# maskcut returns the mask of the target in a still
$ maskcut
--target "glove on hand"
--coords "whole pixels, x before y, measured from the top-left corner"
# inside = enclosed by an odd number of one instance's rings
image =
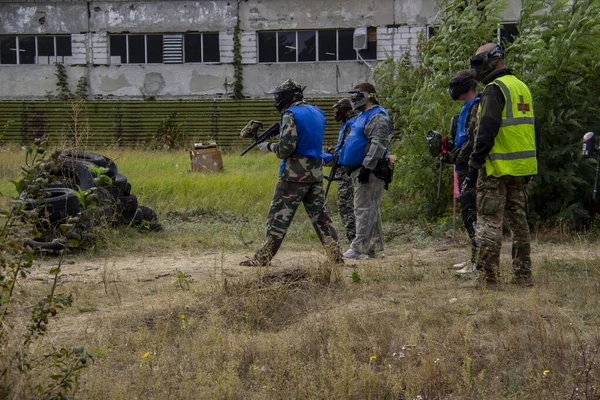
[[[256,145],[259,147],[260,151],[264,153],[268,153],[271,151],[270,146],[270,142],[263,142]]]
[[[478,176],[478,169],[469,166],[469,170],[467,176],[463,182],[461,189],[461,192],[464,192],[465,190],[474,188],[476,185],[477,180]]]
[[[369,179],[369,177],[372,171],[371,170],[366,168],[364,166],[360,168],[358,178],[359,183],[363,184],[368,183]]]

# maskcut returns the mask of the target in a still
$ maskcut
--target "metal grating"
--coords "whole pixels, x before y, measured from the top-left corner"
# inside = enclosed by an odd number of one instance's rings
[[[166,64],[170,64],[183,63],[183,34],[163,34],[163,62]]]
[[[83,104],[77,123],[77,130],[80,137],[91,146],[119,145],[124,146],[142,146],[163,127],[182,130],[188,138],[189,142],[216,142],[222,147],[241,147],[249,145],[249,140],[239,138],[239,132],[250,119],[257,119],[263,121],[265,128],[280,119],[271,99],[257,99],[237,101],[226,99],[213,100],[175,101],[89,101]],[[70,103],[51,101],[1,101],[0,106],[0,143],[31,143],[35,138],[48,137],[51,143],[59,144],[73,139],[75,127],[73,119],[74,112]],[[336,144],[340,125],[334,121],[331,107],[337,99],[318,98],[307,101],[324,109],[328,122],[325,141],[327,145]]]

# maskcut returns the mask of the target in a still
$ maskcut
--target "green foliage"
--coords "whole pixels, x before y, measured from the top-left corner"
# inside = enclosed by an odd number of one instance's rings
[[[243,98],[243,70],[241,50],[241,41],[240,37],[241,31],[240,25],[239,6],[241,0],[237,0],[237,21],[234,29],[233,38],[234,45],[233,48],[233,64],[234,68],[233,99],[239,100]]]
[[[504,6],[504,2],[465,2],[461,0],[447,0],[439,3],[441,10],[436,19],[437,29],[435,34],[428,42],[423,34],[418,41],[420,64],[412,64],[408,54],[397,61],[389,59],[379,64],[375,72],[378,91],[382,95],[384,106],[390,111],[395,127],[400,133],[400,140],[395,143],[392,153],[397,155],[395,166],[396,186],[391,192],[395,203],[387,215],[404,223],[415,219],[434,218],[440,216],[447,210],[451,202],[452,172],[450,167],[444,166],[443,196],[440,200],[436,199],[439,162],[428,154],[425,136],[426,132],[433,129],[448,135],[451,117],[460,110],[460,104],[452,101],[448,93],[448,82],[455,73],[468,67],[469,57],[482,42],[493,40],[500,20],[499,16]]]
[[[177,113],[175,111],[167,117],[162,119],[156,133],[148,142],[147,147],[151,150],[171,150],[184,148],[187,144],[187,138],[183,124],[176,122]]]
[[[530,218],[534,221],[546,221],[554,225],[563,220],[573,227],[580,228],[590,223],[589,211],[594,209],[592,193],[595,165],[595,160],[580,160],[580,153],[583,134],[588,131],[599,132],[600,98],[600,8],[600,3],[596,0],[567,1],[531,0],[524,2],[519,28],[522,33],[507,50],[507,62],[530,88],[534,97],[534,110],[541,133],[541,140],[539,144],[539,174],[530,187]]]
[[[580,160],[581,137],[587,131],[598,130],[600,79],[600,5],[596,0],[569,1],[543,0],[523,1],[519,28],[520,34],[514,43],[506,48],[506,66],[528,85],[533,94],[536,119],[541,131],[539,175],[530,186],[530,216],[533,222],[547,222],[555,224],[565,221],[578,228],[590,223],[588,210],[595,208],[591,196],[595,162]],[[401,136],[393,151],[398,157],[396,164],[396,184],[391,193],[395,204],[388,214],[399,221],[436,219],[448,212],[452,193],[452,170],[445,166],[441,200],[436,200],[438,161],[431,158],[426,149],[425,133],[432,128],[448,135],[451,116],[459,112],[461,104],[451,101],[447,91],[449,79],[457,72],[468,67],[468,60],[481,43],[494,41],[504,3],[498,2],[465,2],[461,0],[449,0],[439,3],[441,10],[436,20],[439,25],[435,34],[428,42],[422,36],[419,42],[419,65],[412,64],[408,56],[398,61],[389,59],[378,66],[375,76],[379,90]]]
[[[32,146],[22,146],[25,155],[25,165],[22,169],[21,176],[12,181],[20,196],[13,200],[13,207],[0,210],[0,220],[2,227],[0,231],[0,278],[0,395],[7,396],[13,389],[12,385],[17,374],[24,383],[38,374],[44,359],[52,359],[53,366],[60,372],[50,376],[51,383],[45,387],[39,386],[34,389],[39,395],[34,399],[66,399],[81,369],[85,368],[89,357],[81,348],[75,348],[70,352],[64,349],[57,350],[53,348],[51,353],[40,357],[44,349],[32,349],[33,342],[46,334],[50,319],[72,304],[72,295],[57,292],[59,278],[64,255],[61,250],[57,265],[49,270],[49,275],[53,278],[48,294],[42,297],[32,308],[28,318],[24,308],[28,303],[19,299],[23,294],[14,290],[20,280],[26,279],[34,264],[34,249],[25,245],[27,239],[41,237],[44,224],[41,216],[42,212],[35,207],[31,210],[26,210],[24,199],[42,197],[42,191],[54,177],[50,173],[55,167],[56,157],[46,158],[47,142],[37,142]],[[15,393],[16,398],[22,398],[23,392]],[[24,327],[22,335],[14,334]],[[15,339],[20,336],[22,341]]]
[[[48,90],[45,96],[48,100],[73,101],[87,99],[88,91],[88,87],[89,87],[87,78],[83,76],[79,78],[75,93],[70,91],[68,81],[68,76],[66,68],[62,63],[57,62],[54,64],[56,67],[55,75],[57,79],[57,87],[56,94]]]

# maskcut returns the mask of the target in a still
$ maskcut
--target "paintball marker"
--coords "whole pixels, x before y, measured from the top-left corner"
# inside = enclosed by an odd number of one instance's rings
[[[324,197],[326,200],[332,182],[335,180],[335,174],[337,170],[338,166],[338,163],[339,153],[334,156],[330,173],[328,177],[326,178],[328,181],[325,192]]]
[[[242,129],[241,134],[242,137],[255,137],[255,142],[249,146],[242,152],[241,151],[240,156],[244,155],[254,147],[270,138],[278,135],[280,130],[280,123],[278,122],[272,125],[260,135],[256,136],[256,131],[262,127],[263,125],[261,121],[255,121],[251,121]],[[250,133],[250,136],[247,134]]]
[[[595,134],[592,132],[588,132],[583,136],[583,141],[582,158],[586,159],[593,156],[597,156],[597,160],[595,180],[593,192],[593,199],[595,200],[597,196],[600,171],[600,150],[595,147]]]
[[[439,199],[441,194],[442,179],[443,169],[443,160],[445,157],[448,150],[448,137],[442,137],[440,133],[432,130],[428,132],[426,136],[430,153],[433,157],[437,157],[439,154],[439,162],[440,160],[439,169],[438,181],[437,194],[437,199]]]

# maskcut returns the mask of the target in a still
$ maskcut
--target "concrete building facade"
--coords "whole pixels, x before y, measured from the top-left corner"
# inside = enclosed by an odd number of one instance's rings
[[[0,1],[0,99],[42,99],[48,93],[56,90],[55,61],[66,65],[69,82],[73,89],[81,77],[87,77],[90,98],[106,99],[184,99],[231,96],[233,90],[236,41],[243,72],[243,95],[249,97],[265,97],[270,89],[289,77],[307,86],[305,94],[312,97],[334,97],[346,92],[358,82],[372,80],[372,71],[377,62],[389,56],[398,59],[407,53],[416,60],[418,39],[434,21],[438,10],[435,0],[208,0],[189,1],[167,0],[144,1],[128,0],[98,1],[65,0],[43,1]],[[512,0],[503,18],[508,22],[517,21],[521,6],[520,0]]]

